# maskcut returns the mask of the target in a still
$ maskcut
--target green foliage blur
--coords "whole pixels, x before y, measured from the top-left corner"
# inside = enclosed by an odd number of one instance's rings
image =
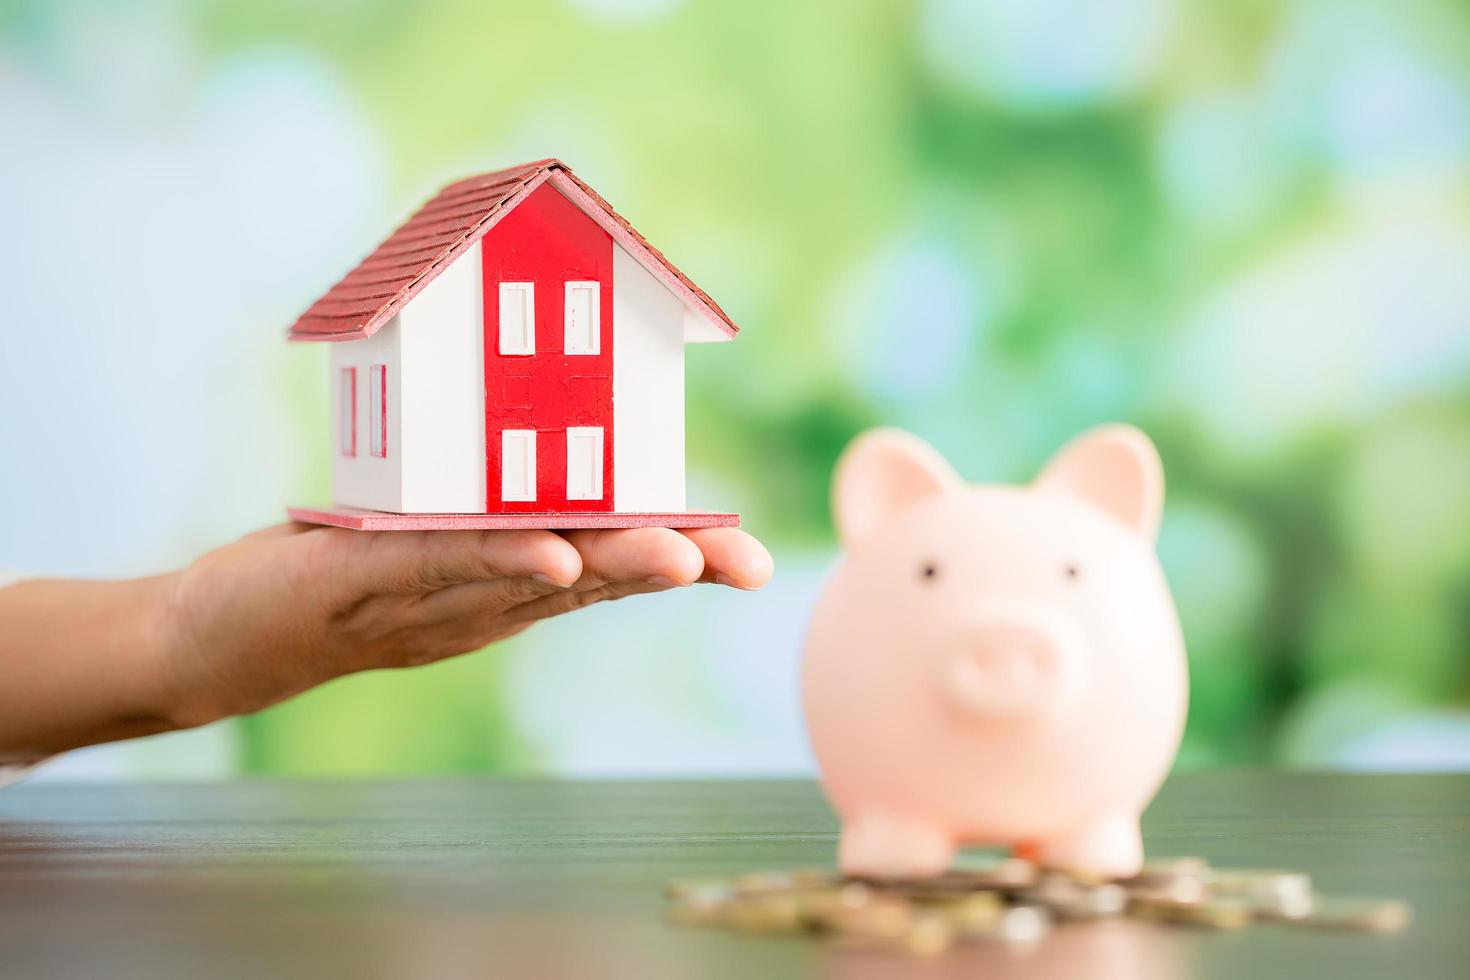
[[[338,78],[383,145],[391,186],[383,233],[452,177],[554,154],[570,163],[745,327],[737,343],[689,351],[690,488],[720,488],[778,554],[825,555],[833,547],[826,500],[830,467],[846,440],[868,424],[900,424],[935,442],[971,480],[1025,481],[1068,436],[1101,420],[1131,420],[1158,441],[1171,485],[1160,550],[1181,606],[1191,657],[1194,697],[1182,764],[1326,763],[1408,718],[1452,717],[1464,741],[1470,674],[1470,8],[1458,0],[1328,2],[1115,0],[1007,4],[998,0],[558,0],[523,3],[254,1],[180,6],[209,60],[262,51],[305,52]],[[347,679],[245,722],[245,766],[249,771],[364,772],[539,768],[503,697],[504,657],[475,657],[408,674]],[[323,413],[316,363],[291,368],[292,410],[309,426]]]
[[[220,51],[261,43],[307,44],[344,74],[385,137],[405,212],[427,187],[455,173],[553,154],[567,159],[747,327],[738,344],[691,352],[689,448],[692,471],[740,488],[748,522],[776,547],[828,543],[827,476],[844,441],[870,423],[901,423],[933,440],[972,478],[1023,480],[1072,432],[1103,419],[1135,421],[1158,440],[1170,476],[1170,510],[1161,547],[1186,620],[1194,681],[1186,764],[1276,760],[1397,703],[1465,704],[1470,666],[1470,307],[1464,286],[1414,274],[1420,234],[1470,268],[1470,190],[1466,162],[1470,14],[1462,4],[1102,4],[1147,36],[1099,44],[1066,32],[1129,30],[1058,17],[1052,43],[1116,64],[1058,79],[1068,69],[945,35],[1005,27],[999,3],[776,2],[428,4],[342,6],[262,2],[206,8],[200,17]],[[1454,140],[1403,131],[1396,114],[1439,92],[1459,117],[1408,122],[1457,129]],[[262,768],[277,764],[269,741],[282,719],[265,718],[257,742]],[[1376,77],[1352,78],[1370,55],[1391,63]],[[417,692],[442,711],[453,684]],[[1398,44],[1380,55],[1367,41],[1382,29]],[[444,757],[446,766],[494,765],[501,759]]]

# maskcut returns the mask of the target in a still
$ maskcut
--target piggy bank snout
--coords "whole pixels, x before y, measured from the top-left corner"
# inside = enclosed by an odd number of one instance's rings
[[[943,697],[964,715],[987,719],[1010,718],[1038,714],[1064,707],[1077,697],[1086,681],[1080,633],[1063,611],[1040,604],[1014,603],[984,608],[959,630],[951,647],[941,661],[939,681]]]

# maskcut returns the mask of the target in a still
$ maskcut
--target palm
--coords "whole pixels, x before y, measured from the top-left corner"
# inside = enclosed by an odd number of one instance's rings
[[[542,530],[487,531],[365,532],[289,524],[263,530],[202,558],[182,574],[174,598],[177,629],[175,682],[200,708],[201,720],[263,708],[342,674],[369,669],[423,664],[476,649],[519,632],[534,622],[602,601],[705,581],[757,589],[771,576],[771,557],[757,540],[736,528],[678,531],[656,528],[554,532]]]

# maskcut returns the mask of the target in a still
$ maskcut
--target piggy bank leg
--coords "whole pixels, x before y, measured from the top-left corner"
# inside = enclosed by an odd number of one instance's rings
[[[1138,817],[1133,815],[1115,815],[1099,820],[1071,836],[1040,842],[1033,848],[1026,849],[1042,866],[1081,871],[1116,878],[1133,877],[1140,871],[1144,859]]]
[[[929,822],[883,813],[869,812],[845,821],[842,828],[838,852],[839,869],[846,875],[858,877],[891,878],[927,877],[941,874],[949,868],[954,856],[955,844],[951,834]]]

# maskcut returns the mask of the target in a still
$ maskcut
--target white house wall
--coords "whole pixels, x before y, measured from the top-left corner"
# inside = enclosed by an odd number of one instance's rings
[[[621,512],[680,512],[685,509],[684,452],[684,311],[683,302],[615,242],[614,247],[614,351],[613,408],[614,430],[614,509]]]
[[[403,465],[402,513],[484,512],[486,499],[482,265],[480,244],[476,242],[402,309],[402,351]]]
[[[403,442],[401,436],[401,336],[400,317],[395,316],[372,336],[364,339],[330,344],[330,389],[332,393],[332,465],[333,497],[337,504],[376,510],[401,511],[402,497]],[[369,411],[369,392],[370,366],[374,364],[385,364],[387,377],[386,422],[386,457],[373,457],[370,452]],[[344,456],[341,442],[342,424],[342,370],[347,367],[356,368],[356,455]]]
[[[682,315],[683,325],[683,335],[685,343],[721,343],[730,341],[732,337],[721,329],[706,314],[684,306]]]

